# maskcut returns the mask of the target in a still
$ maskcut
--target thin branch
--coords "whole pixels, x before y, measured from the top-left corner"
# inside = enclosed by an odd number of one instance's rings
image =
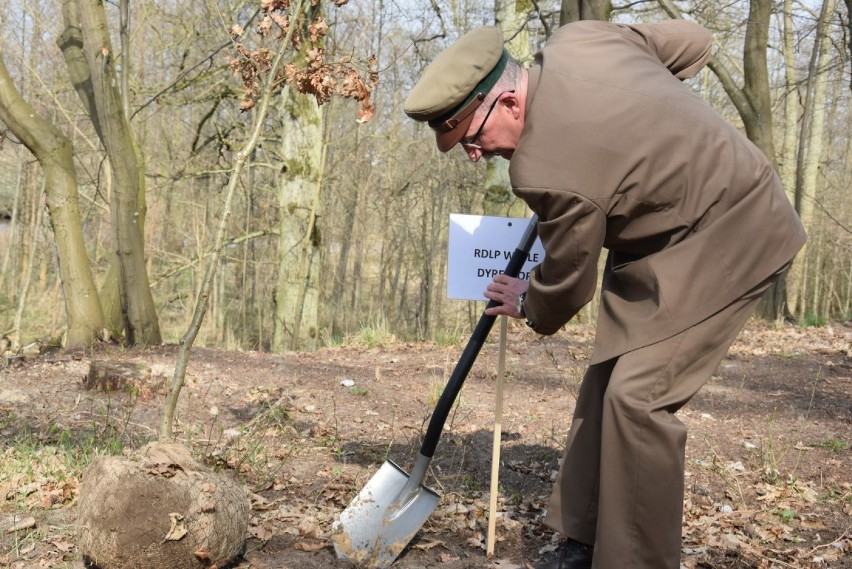
[[[199,264],[200,258],[196,258],[174,268],[162,274],[155,280],[150,283],[150,286],[153,287],[177,274],[194,267]],[[230,239],[222,245],[228,247],[242,243],[253,239],[271,235],[279,235],[278,230],[260,230]]]
[[[193,71],[205,64],[212,67],[214,57],[220,53],[224,49],[233,45],[233,41],[229,40],[218,47],[194,65],[184,70],[176,77],[174,81],[154,95],[133,112],[130,116],[130,121],[140,112],[155,102],[161,97],[170,91],[175,90],[178,84]],[[259,7],[249,19],[249,23],[255,19],[261,10]],[[227,66],[222,64],[221,69],[227,69]]]

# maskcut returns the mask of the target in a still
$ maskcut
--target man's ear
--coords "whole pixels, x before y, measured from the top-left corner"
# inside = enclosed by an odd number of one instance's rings
[[[501,103],[508,109],[509,109],[515,119],[519,118],[522,112],[521,103],[516,93],[512,92],[505,92],[501,97]]]

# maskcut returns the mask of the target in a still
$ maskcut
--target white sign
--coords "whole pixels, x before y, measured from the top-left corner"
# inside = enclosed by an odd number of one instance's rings
[[[495,275],[503,272],[529,224],[530,220],[525,218],[494,217],[462,214],[450,214],[447,291],[449,298],[468,300],[485,300],[484,291]],[[529,271],[544,260],[544,251],[540,239],[536,239],[518,278],[529,280]]]

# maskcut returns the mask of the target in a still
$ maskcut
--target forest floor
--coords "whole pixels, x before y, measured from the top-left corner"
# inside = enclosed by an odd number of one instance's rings
[[[319,569],[351,567],[347,561],[338,560],[328,540],[332,522],[388,458],[409,471],[430,414],[462,348],[458,346],[382,341],[354,343],[310,353],[271,354],[203,349],[193,349],[187,379],[178,407],[176,433],[200,460],[238,478],[250,492],[252,507],[246,552],[236,565],[240,569]],[[707,386],[677,415],[689,428],[682,562],[684,568],[852,568],[852,328],[847,322],[818,328],[747,326]],[[528,568],[553,548],[554,538],[541,521],[561,454],[593,331],[573,324],[555,337],[539,338],[523,327],[510,325],[507,351],[497,541],[492,558],[485,552],[498,352],[496,328],[481,353],[452,412],[426,481],[442,498],[435,511],[393,566],[401,568]],[[163,398],[173,373],[176,346],[131,350],[101,345],[91,352],[76,354],[57,352],[5,357],[0,372],[0,568],[84,567],[75,539],[76,503],[83,470],[95,455],[133,450],[156,438]],[[109,393],[86,389],[85,380],[93,361],[134,364],[145,373],[134,389],[119,386]]]

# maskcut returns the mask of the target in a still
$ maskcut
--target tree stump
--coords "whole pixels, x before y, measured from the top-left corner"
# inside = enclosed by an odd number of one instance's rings
[[[84,380],[84,385],[86,389],[110,392],[122,391],[129,385],[135,386],[151,377],[151,369],[144,364],[135,362],[118,362],[102,360],[92,360],[87,374]]]

